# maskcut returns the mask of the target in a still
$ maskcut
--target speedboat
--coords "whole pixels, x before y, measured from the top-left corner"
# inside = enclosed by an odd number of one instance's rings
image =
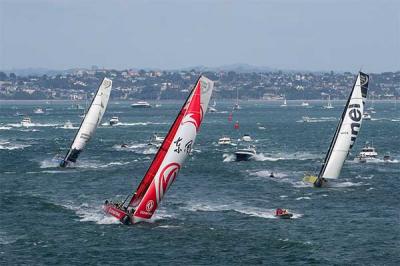
[[[70,120],[67,120],[64,125],[63,128],[68,129],[73,129],[73,125]]]
[[[286,209],[277,208],[275,214],[275,216],[278,218],[285,219],[289,219],[294,216],[293,215],[293,214],[288,212]]]
[[[111,118],[109,122],[110,126],[111,126],[115,125],[119,123],[119,118],[116,116],[115,116]]]
[[[21,120],[21,125],[25,127],[28,127],[32,125],[31,119],[28,117],[24,117],[22,121]]]
[[[256,151],[254,147],[255,146],[248,146],[247,148],[243,148],[237,149],[235,153],[236,161],[246,161],[250,160],[256,155]]]
[[[42,108],[36,108],[36,110],[35,108],[33,112],[36,114],[44,114],[44,112]]]
[[[231,145],[231,141],[230,137],[224,136],[218,140],[218,145]]]
[[[215,107],[209,106],[208,111],[208,112],[213,113],[217,112],[217,109],[213,108]]]
[[[363,115],[363,119],[366,120],[371,120],[371,116],[368,112],[364,112]]]
[[[251,137],[249,136],[251,135],[245,134],[244,134],[242,138],[242,141],[247,142],[249,142],[253,141]]]
[[[150,108],[151,106],[148,102],[144,101],[139,101],[130,105],[132,106],[130,107],[135,108]]]
[[[312,122],[313,119],[307,116],[303,116],[301,121],[307,123]]]
[[[154,146],[158,148],[160,147],[165,138],[163,137],[158,136],[157,133],[154,133],[152,137],[150,139],[148,145],[150,145]]]
[[[387,162],[391,161],[391,157],[390,154],[385,154],[383,158],[384,161]]]
[[[378,155],[378,154],[373,146],[372,146],[367,143],[366,142],[366,146],[362,148],[361,152],[359,154],[355,159],[355,160],[360,162],[363,163],[369,161],[367,160],[376,159]]]
[[[303,101],[301,105],[301,106],[306,107],[310,106],[309,105],[309,104],[310,103],[306,102]]]

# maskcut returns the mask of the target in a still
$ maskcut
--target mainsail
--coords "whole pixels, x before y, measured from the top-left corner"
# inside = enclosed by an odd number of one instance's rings
[[[72,143],[70,148],[64,159],[61,161],[60,166],[65,167],[71,162],[76,162],[77,159],[80,153],[84,148],[87,143],[93,135],[97,127],[100,123],[107,106],[112,86],[112,82],[110,79],[104,78],[96,94],[92,100],[91,104],[86,114],[81,123],[80,127],[75,136]]]
[[[195,141],[196,136],[203,118],[207,109],[214,85],[213,82],[202,75],[198,80],[176,118],[149,168],[143,179],[129,202],[128,207],[135,209],[132,220],[136,222],[150,219],[160,203],[169,186],[173,183],[183,163],[191,151]]]
[[[317,179],[314,184],[320,183],[322,178],[329,179],[334,179],[338,178],[345,160],[350,150],[353,146],[359,132],[362,122],[364,107],[367,95],[369,78],[367,74],[360,72],[355,82],[339,122],[322,166]]]

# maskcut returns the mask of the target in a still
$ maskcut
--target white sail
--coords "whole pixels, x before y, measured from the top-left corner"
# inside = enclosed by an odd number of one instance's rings
[[[334,179],[338,178],[345,160],[357,137],[361,126],[366,98],[367,94],[369,77],[365,73],[360,72],[357,78],[344,110],[327,154],[320,172],[318,178]]]
[[[80,127],[76,134],[71,146],[63,161],[60,164],[61,168],[67,166],[69,162],[76,162],[80,152],[83,150],[87,143],[93,135],[97,127],[100,123],[104,113],[108,104],[110,94],[112,86],[112,82],[110,79],[104,78],[96,94],[93,99],[91,104],[84,118],[83,119]]]

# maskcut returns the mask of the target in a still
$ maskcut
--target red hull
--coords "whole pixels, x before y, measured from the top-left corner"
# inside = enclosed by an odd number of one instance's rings
[[[118,208],[115,204],[109,203],[107,203],[103,205],[103,211],[107,214],[113,216],[118,219],[121,223],[126,224],[130,224],[132,223],[132,219],[130,214],[129,214],[123,210]]]

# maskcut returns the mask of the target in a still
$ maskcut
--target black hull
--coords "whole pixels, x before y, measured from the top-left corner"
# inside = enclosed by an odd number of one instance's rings
[[[248,161],[252,159],[254,155],[250,154],[235,153],[236,159],[236,161]]]

